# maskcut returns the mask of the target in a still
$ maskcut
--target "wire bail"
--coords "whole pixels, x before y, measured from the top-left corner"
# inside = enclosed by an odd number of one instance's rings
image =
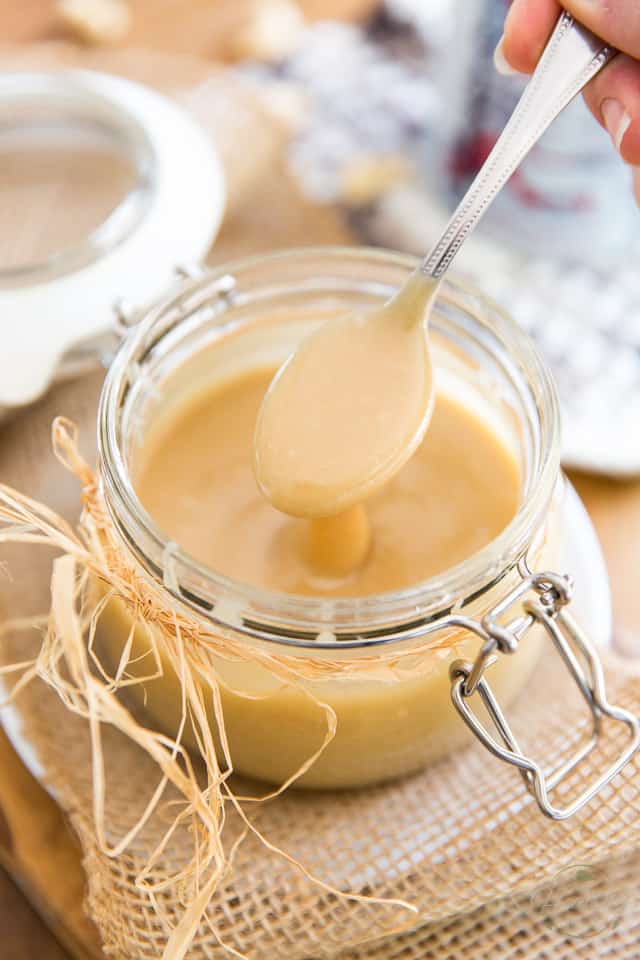
[[[640,747],[640,719],[629,711],[609,704],[606,695],[603,668],[595,648],[565,608],[572,599],[573,583],[571,577],[547,571],[528,575],[479,621],[468,621],[464,625],[484,640],[474,663],[457,659],[450,668],[452,702],[467,726],[493,755],[519,769],[528,790],[534,797],[542,813],[554,820],[566,820],[583,807],[614,778]],[[592,716],[592,737],[560,766],[545,775],[539,764],[523,753],[484,675],[499,654],[514,654],[524,636],[535,624],[541,624],[556,648],[589,708]],[[615,761],[571,803],[563,807],[554,805],[549,794],[598,744],[602,735],[602,720],[605,716],[626,725],[630,735],[629,743]],[[488,731],[467,701],[476,691],[479,695],[497,731],[498,739]],[[503,619],[516,604],[522,610],[505,624]]]

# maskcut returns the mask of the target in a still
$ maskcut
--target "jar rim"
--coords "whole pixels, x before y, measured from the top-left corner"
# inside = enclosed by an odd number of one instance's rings
[[[102,486],[109,514],[125,545],[151,577],[191,611],[224,629],[232,629],[253,638],[312,650],[375,646],[415,636],[455,608],[464,607],[504,578],[526,554],[533,535],[547,514],[559,472],[559,414],[556,392],[549,369],[529,336],[494,302],[465,281],[446,277],[438,299],[458,307],[460,296],[472,296],[491,311],[492,321],[484,324],[499,337],[533,393],[539,424],[539,446],[529,492],[506,527],[489,543],[461,562],[411,587],[363,597],[325,598],[287,594],[254,586],[218,573],[167,539],[140,503],[128,472],[119,430],[119,411],[137,355],[148,350],[167,310],[179,303],[193,302],[199,290],[212,297],[216,287],[259,266],[277,267],[278,263],[310,261],[315,258],[354,265],[353,280],[358,283],[357,264],[366,262],[411,271],[420,263],[416,257],[379,248],[338,246],[317,246],[287,249],[238,259],[206,271],[205,276],[183,281],[180,292],[149,307],[122,342],[106,375],[98,412],[98,448]]]

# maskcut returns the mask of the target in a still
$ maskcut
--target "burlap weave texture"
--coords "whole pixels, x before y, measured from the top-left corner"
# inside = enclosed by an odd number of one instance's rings
[[[468,942],[463,956],[507,956],[507,945],[524,918],[538,927],[522,935],[524,952],[514,956],[540,956],[545,941],[565,943],[567,957],[595,947],[596,939],[618,937],[618,947],[634,944],[638,895],[636,851],[640,845],[640,778],[636,759],[588,809],[568,823],[553,823],[542,818],[524,792],[520,777],[474,746],[416,776],[376,789],[332,794],[287,794],[265,805],[256,805],[249,815],[264,835],[323,879],[343,890],[406,899],[419,906],[421,930],[378,945],[358,946],[406,920],[401,910],[345,900],[320,890],[296,868],[249,835],[238,847],[231,873],[215,893],[188,955],[190,959],[229,955],[217,940],[251,958],[413,958],[445,955],[447,941]],[[78,832],[86,856],[90,913],[98,925],[108,954],[133,960],[162,956],[168,933],[156,916],[154,897],[169,916],[179,917],[183,902],[178,884],[151,894],[133,882],[171,821],[167,805],[179,798],[169,794],[130,847],[117,857],[106,857],[97,844],[92,807],[91,751],[85,722],[70,715],[55,694],[36,681],[20,694],[19,705],[26,734],[45,763],[47,778]],[[116,843],[135,823],[159,778],[148,757],[118,732],[106,730],[104,744],[108,784],[106,818],[109,843]],[[533,741],[559,750],[565,745],[577,705],[558,677],[543,668],[535,676],[554,705],[553,716],[542,700],[533,708],[523,703],[515,713],[525,713]],[[175,833],[150,877],[156,886],[183,864],[192,843],[187,824]],[[640,689],[635,676],[617,683],[609,670],[611,692],[623,706],[640,710]],[[18,645],[8,637],[3,658],[24,656],[24,638]],[[241,828],[231,815],[225,828],[230,838]],[[589,763],[580,780],[595,772]],[[496,952],[502,938],[505,953]],[[594,918],[594,903],[602,915]]]

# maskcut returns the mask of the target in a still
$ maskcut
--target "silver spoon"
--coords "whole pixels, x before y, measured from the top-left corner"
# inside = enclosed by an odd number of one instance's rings
[[[321,518],[351,510],[388,481],[403,466],[422,441],[431,416],[434,395],[426,330],[428,318],[441,278],[493,199],[549,125],[616,52],[565,12],[560,17],[538,65],[500,137],[433,248],[419,268],[388,303],[375,310],[342,316],[327,322],[306,338],[277,374],[264,399],[257,423],[254,460],[256,477],[264,494],[280,509],[293,515]]]
[[[435,280],[442,276],[495,197],[528,153],[554,120],[585,86],[618,52],[579,23],[568,12],[562,12],[539,62],[510,118],[488,157],[453,214],[442,235],[423,262],[421,272]]]

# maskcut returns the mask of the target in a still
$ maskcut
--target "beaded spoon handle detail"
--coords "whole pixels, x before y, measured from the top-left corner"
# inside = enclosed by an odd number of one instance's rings
[[[453,214],[442,235],[423,262],[421,272],[435,280],[442,276],[497,194],[531,149],[553,121],[584,87],[618,52],[576,21],[572,15],[564,11],[559,18],[536,69],[506,125],[488,157]]]

